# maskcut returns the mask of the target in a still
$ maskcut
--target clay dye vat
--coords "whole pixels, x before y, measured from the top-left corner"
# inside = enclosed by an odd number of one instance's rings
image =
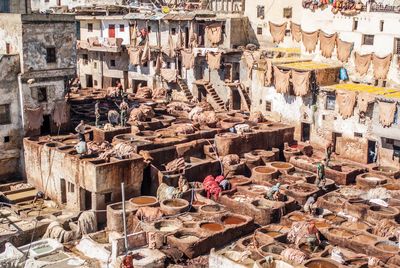
[[[270,166],[277,169],[282,173],[285,173],[294,170],[294,166],[293,165],[289,163],[276,161],[277,162],[272,162],[268,164]]]
[[[196,242],[201,239],[196,235],[192,233],[186,232],[178,232],[174,234],[174,237],[178,239],[180,242],[185,243],[191,244]]]
[[[199,208],[199,211],[200,213],[209,214],[221,213],[221,212],[225,211],[222,206],[221,206],[217,204],[211,204],[207,205],[204,205]]]
[[[374,237],[369,235],[363,234],[359,234],[361,235],[357,235],[352,238],[352,240],[354,240],[360,243],[366,244],[370,244],[376,242],[377,240],[378,239]]]
[[[279,177],[278,176],[278,169],[272,167],[262,166],[258,166],[252,169],[252,177],[254,180],[263,181],[275,178]]]
[[[211,232],[219,232],[223,230],[225,230],[224,229],[223,225],[219,224],[220,223],[210,222],[200,223],[200,228],[203,230]]]
[[[161,232],[173,232],[181,228],[182,226],[178,223],[176,221],[170,220],[163,220],[155,223],[154,224],[155,229],[156,229]]]
[[[130,201],[133,205],[141,207],[142,206],[153,206],[157,205],[158,201],[157,198],[156,198],[152,196],[138,196],[140,197],[135,197],[131,199],[130,200]]]
[[[349,238],[355,235],[353,234],[355,233],[350,232],[350,231],[338,228],[331,228],[330,230],[329,228],[329,233],[334,236],[342,238]]]
[[[176,198],[178,199],[167,199],[162,201],[160,206],[162,211],[167,215],[174,215],[188,210],[189,206],[189,202],[187,200]]]
[[[340,266],[332,261],[321,259],[313,259],[315,260],[310,260],[305,263],[304,265],[305,267],[314,268],[339,268]]]
[[[230,184],[231,182],[232,187],[239,186],[241,186],[246,185],[251,183],[251,179],[245,177],[241,177],[237,176],[239,177],[234,177],[230,179],[229,180]]]
[[[384,242],[379,242],[375,244],[375,247],[386,252],[388,252],[395,253],[399,251],[399,248],[396,243],[389,241],[382,241]]]
[[[240,217],[235,216],[231,216],[227,215],[229,216],[224,216],[222,219],[223,224],[228,225],[238,225],[242,224],[246,222],[246,220]]]
[[[342,217],[338,216],[334,214],[328,214],[327,216],[326,214],[323,218],[333,223],[334,224],[340,224],[345,221],[346,221],[346,219]]]

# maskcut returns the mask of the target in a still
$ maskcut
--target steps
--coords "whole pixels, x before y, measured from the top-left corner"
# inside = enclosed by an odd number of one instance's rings
[[[177,79],[177,83],[179,87],[183,92],[188,101],[191,101],[193,98],[193,96],[186,83],[183,79]]]
[[[214,109],[216,111],[224,111],[225,109],[225,105],[224,103],[218,95],[213,86],[211,83],[208,82],[204,84],[204,88],[206,89],[207,93],[207,100],[211,105]]]
[[[247,92],[245,91],[243,86],[241,85],[243,84],[239,84],[237,88],[242,100],[242,103],[245,110],[250,111],[251,105],[251,101],[249,96]]]

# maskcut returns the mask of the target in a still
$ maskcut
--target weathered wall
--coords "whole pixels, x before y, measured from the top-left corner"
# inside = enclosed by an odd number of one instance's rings
[[[120,16],[113,18],[113,16],[109,16],[111,17],[105,17],[105,18],[101,20],[102,36],[102,37],[106,38],[110,38],[109,33],[109,25],[114,25],[115,27],[115,38],[122,38],[123,42],[122,43],[123,45],[127,45],[130,43],[130,39],[129,24],[127,20],[122,20],[122,16]],[[123,31],[121,30],[120,25],[123,25]],[[121,19],[117,18],[120,17]]]
[[[91,37],[96,37],[100,38],[103,37],[102,34],[101,25],[101,21],[96,19],[88,19],[80,18],[80,16],[77,16],[76,18],[80,23],[80,40],[86,40]],[[88,24],[92,24],[92,30],[91,33],[88,29]]]
[[[8,14],[2,13],[4,14],[0,14],[0,54],[6,54],[6,43],[10,44],[10,53],[13,54],[22,52],[22,33],[21,14]]]
[[[61,0],[61,6],[68,6],[69,8],[73,8],[77,6],[90,5],[96,4],[97,5],[111,5],[115,4],[118,5],[123,3],[123,0]],[[44,0],[31,0],[32,10],[34,12],[40,11],[42,12],[58,6],[57,1],[58,0],[50,0],[47,2]]]
[[[0,5],[0,13],[9,13],[26,14],[30,13],[31,9],[31,3],[30,1],[22,0],[3,0],[4,3],[1,3],[4,5]]]
[[[0,93],[1,97],[0,102],[0,106],[5,104],[10,106],[10,116],[11,122],[8,124],[4,124],[0,125],[0,179],[5,178],[11,179],[16,175],[21,174],[21,170],[19,169],[20,161],[21,135],[21,124],[19,100],[18,87],[18,73],[20,72],[19,55],[0,55]]]

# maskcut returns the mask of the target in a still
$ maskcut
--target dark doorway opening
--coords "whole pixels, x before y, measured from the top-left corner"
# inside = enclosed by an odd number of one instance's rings
[[[232,104],[232,109],[235,110],[240,110],[241,108],[241,97],[238,90],[236,89],[235,89],[231,91],[232,93],[232,100],[231,98]]]
[[[84,190],[85,192],[85,210],[91,210],[92,208],[92,193],[86,190]]]
[[[342,133],[332,132],[332,138],[333,152],[336,152],[337,138],[338,138],[342,137]]]
[[[41,135],[47,135],[51,134],[51,126],[50,121],[51,123],[50,116],[51,115],[43,115],[43,123],[41,127],[41,132],[40,130]]]
[[[86,87],[93,87],[93,76],[91,75],[86,75]]]
[[[301,141],[306,142],[304,141],[309,141],[310,139],[310,137],[311,127],[309,123],[301,123]]]
[[[134,93],[136,93],[139,87],[146,87],[147,85],[147,81],[145,80],[137,80],[133,79],[132,82],[132,86],[131,84]]]
[[[60,179],[61,196],[61,201],[64,205],[67,201],[66,190],[66,183],[65,179]]]
[[[198,35],[199,33],[198,38],[199,38],[198,42],[199,46],[204,46],[205,44],[205,25],[203,23],[199,23],[201,24],[198,24]]]
[[[368,140],[368,164],[373,163],[375,163],[377,160],[376,142],[377,141]]]

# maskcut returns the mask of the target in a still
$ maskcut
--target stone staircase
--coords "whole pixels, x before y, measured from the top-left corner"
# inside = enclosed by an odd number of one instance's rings
[[[183,92],[187,100],[190,101],[193,99],[193,96],[190,90],[187,85],[187,83],[182,79],[177,79],[177,83],[179,87]]]
[[[220,97],[219,97],[212,84],[208,82],[207,81],[204,85],[205,90],[206,88],[207,94],[207,100],[211,105],[214,109],[216,111],[223,111],[225,110],[225,106],[224,103]]]
[[[239,84],[238,84],[237,88],[242,100],[242,108],[243,106],[245,110],[250,111],[251,105],[251,101],[247,91],[245,89],[241,83]]]

